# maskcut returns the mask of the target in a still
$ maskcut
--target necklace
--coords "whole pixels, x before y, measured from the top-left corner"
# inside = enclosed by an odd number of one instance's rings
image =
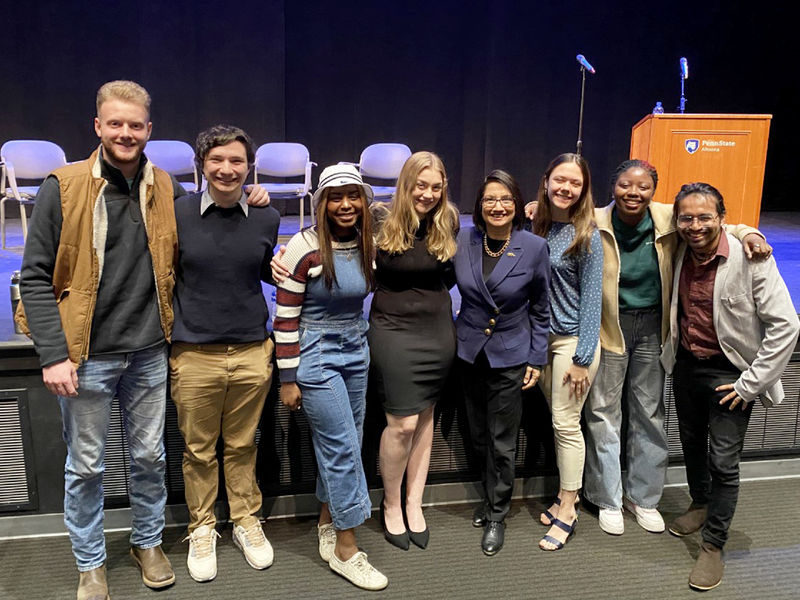
[[[487,241],[488,236],[484,233],[483,240],[483,247],[486,254],[491,257],[497,258],[503,255],[509,244],[511,235],[510,236],[510,232],[502,247],[496,252],[492,252],[489,247]]]
[[[341,241],[334,237],[332,239],[332,249],[333,251],[343,255],[348,262],[358,255],[359,249],[355,239]]]

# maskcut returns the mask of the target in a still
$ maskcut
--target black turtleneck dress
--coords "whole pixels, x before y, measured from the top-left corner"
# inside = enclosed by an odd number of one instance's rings
[[[416,235],[413,247],[402,254],[390,254],[379,250],[376,259],[376,272],[377,286],[372,302],[368,335],[371,359],[369,387],[382,402],[385,412],[398,416],[418,414],[435,403],[440,397],[456,354],[456,340],[449,289],[455,282],[452,261],[440,262],[427,251],[425,238],[427,221],[423,221]]]

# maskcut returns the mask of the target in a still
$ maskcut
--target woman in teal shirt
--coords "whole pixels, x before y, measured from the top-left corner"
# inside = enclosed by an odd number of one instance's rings
[[[600,509],[599,526],[609,534],[619,535],[624,532],[623,506],[635,516],[639,525],[650,532],[663,532],[666,526],[657,508],[663,489],[668,458],[668,448],[664,422],[663,384],[664,374],[660,361],[661,346],[669,330],[669,311],[673,270],[672,261],[679,242],[673,216],[673,205],[651,202],[658,182],[657,170],[644,160],[625,160],[614,172],[611,183],[613,201],[609,206],[595,210],[595,219],[602,238],[604,254],[601,329],[600,334],[601,350],[600,367],[584,408],[586,423],[586,461],[584,477],[584,497]],[[756,229],[740,225],[729,227],[729,232],[744,242],[747,254],[757,258],[767,257],[772,250]],[[624,479],[620,463],[623,403],[627,413],[627,468]]]

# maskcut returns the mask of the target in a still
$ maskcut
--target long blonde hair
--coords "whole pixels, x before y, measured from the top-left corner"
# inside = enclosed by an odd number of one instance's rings
[[[542,237],[546,237],[552,225],[552,217],[549,197],[547,191],[547,182],[554,169],[560,165],[569,162],[576,164],[580,168],[583,178],[583,187],[579,199],[570,207],[568,212],[570,221],[574,228],[574,237],[572,242],[564,252],[564,256],[577,255],[584,251],[590,252],[591,237],[596,226],[594,219],[594,206],[591,188],[591,178],[588,164],[582,156],[572,153],[565,153],[556,157],[548,166],[542,178],[537,196],[538,204],[533,224],[533,232]]]
[[[397,189],[388,214],[379,231],[376,243],[378,248],[393,254],[398,254],[408,251],[413,245],[416,233],[420,225],[420,219],[415,210],[412,193],[417,183],[418,176],[424,169],[429,168],[440,173],[443,181],[442,195],[438,205],[425,217],[430,221],[426,236],[427,251],[441,262],[451,259],[456,253],[455,235],[459,224],[458,209],[448,200],[447,187],[447,178],[443,162],[436,154],[426,151],[413,153],[404,164],[397,182]]]

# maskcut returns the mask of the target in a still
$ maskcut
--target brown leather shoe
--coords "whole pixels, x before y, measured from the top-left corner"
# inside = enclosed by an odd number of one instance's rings
[[[708,542],[704,541],[701,546],[697,561],[689,577],[689,586],[694,589],[704,591],[712,589],[718,586],[721,582],[724,569],[724,564],[722,560],[722,549]]]
[[[159,545],[151,548],[144,549],[136,547],[131,547],[131,556],[141,570],[142,578],[145,585],[156,590],[171,585],[175,582],[175,575],[170,562]]]
[[[77,600],[109,600],[108,590],[105,565],[103,565],[94,569],[80,573],[79,584],[77,591]]]
[[[707,515],[707,505],[699,505],[692,503],[685,513],[676,518],[670,523],[668,528],[670,533],[678,537],[682,537],[695,532],[702,528],[705,522]]]

